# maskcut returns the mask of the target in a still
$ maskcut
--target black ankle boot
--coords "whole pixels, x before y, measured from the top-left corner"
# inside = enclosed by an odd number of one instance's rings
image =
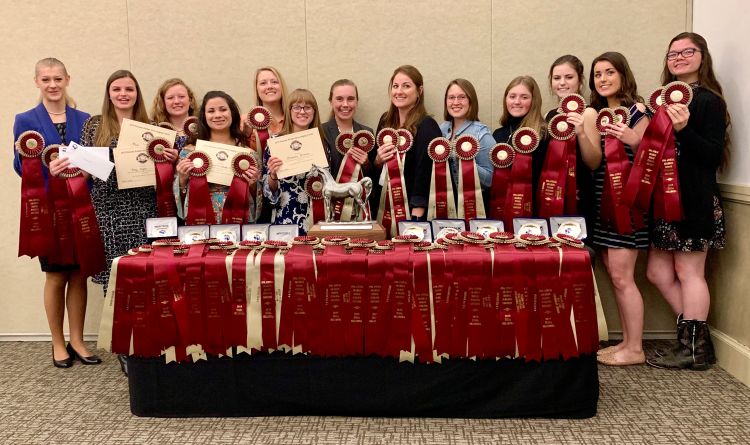
[[[668,348],[659,348],[654,351],[655,357],[661,357],[670,353],[673,349],[679,345],[679,327],[680,323],[684,318],[683,313],[678,313],[676,320],[676,324],[678,328],[677,333],[677,338],[675,344]]]
[[[678,326],[678,344],[668,353],[663,356],[648,360],[647,365],[658,368],[703,370],[708,369],[711,365],[708,359],[707,349],[712,348],[712,345],[706,321],[688,320],[681,320]]]

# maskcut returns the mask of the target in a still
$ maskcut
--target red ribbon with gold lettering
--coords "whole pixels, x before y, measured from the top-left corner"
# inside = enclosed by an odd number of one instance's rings
[[[102,239],[92,203],[87,181],[81,174],[67,179],[68,192],[72,206],[72,217],[76,250],[81,275],[85,277],[92,276],[104,270],[106,264]]]
[[[672,124],[663,106],[659,107],[650,122],[639,145],[638,151],[635,157],[634,162],[623,193],[622,201],[625,206],[633,206],[643,212],[649,211],[650,202],[660,168],[663,155],[672,132]]]
[[[448,171],[447,162],[450,156],[451,150],[451,145],[449,139],[442,138],[437,138],[430,142],[427,152],[429,157],[433,160],[432,183],[430,198],[429,208],[434,210],[434,214],[430,213],[428,219],[444,219],[454,217],[456,215],[450,215],[448,199],[453,199],[452,193],[448,193],[449,188],[452,189],[452,183]]]
[[[241,248],[235,251],[232,260],[231,307],[228,337],[231,345],[247,347],[247,297],[249,285],[247,281],[247,260],[252,261],[254,253],[252,249]]]
[[[49,264],[76,264],[76,249],[72,217],[71,204],[68,193],[67,182],[65,178],[48,175],[48,195],[54,233],[55,242],[50,248],[48,258]],[[59,155],[59,145],[53,143],[44,149],[41,159],[45,167],[49,168],[49,163]]]
[[[185,305],[187,310],[187,328],[185,332],[185,343],[189,345],[200,345],[204,340],[204,334],[205,330],[203,318],[204,309],[203,262],[203,257],[207,251],[207,244],[199,243],[190,245],[188,252],[184,260],[184,273],[183,277]]]
[[[243,177],[243,173],[253,167],[258,168],[257,160],[252,152],[242,152],[236,154],[232,160],[233,178],[226,196],[222,212],[222,224],[244,224],[249,222],[249,203],[250,193],[248,181]]]
[[[189,202],[186,220],[186,225],[195,225],[214,224],[216,220],[214,214],[206,175],[210,166],[210,158],[205,153],[197,151],[192,151],[187,157],[193,164],[194,168],[190,171],[189,190]]]
[[[419,358],[420,362],[429,363],[433,361],[433,348],[431,322],[430,285],[428,263],[428,254],[425,250],[412,253],[414,280],[414,293],[411,302],[411,330],[415,345],[415,352]]]
[[[260,267],[260,290],[262,325],[262,340],[264,349],[277,349],[276,316],[275,263],[275,257],[278,251],[276,248],[266,248],[261,252]]]
[[[230,345],[229,340],[231,322],[230,311],[231,304],[226,266],[227,252],[221,248],[210,248],[204,259],[204,311],[205,340],[202,344],[206,353],[219,355],[226,354]]]
[[[16,142],[16,149],[21,156],[22,181],[21,186],[21,202],[18,256],[28,255],[29,257],[46,256],[50,253],[50,249],[54,244],[54,235],[48,199],[43,177],[41,155],[45,145],[42,135],[34,131],[28,131],[21,134]]]
[[[515,150],[508,144],[500,143],[493,146],[490,155],[490,161],[494,167],[492,183],[490,191],[490,218],[504,221],[508,228],[512,222],[512,218],[509,214],[506,218],[505,208],[509,182],[511,178],[512,167],[515,157]]]
[[[389,357],[399,357],[401,351],[411,351],[411,320],[412,274],[411,243],[400,243],[394,245],[394,251],[389,255],[393,264],[393,278],[390,305],[390,326],[387,347],[385,355]]]
[[[175,199],[173,191],[174,171],[174,165],[164,155],[165,149],[171,148],[171,144],[165,139],[157,138],[150,141],[147,149],[149,155],[154,162],[156,181],[156,189],[157,209],[160,217],[171,217],[176,216],[176,208]]]

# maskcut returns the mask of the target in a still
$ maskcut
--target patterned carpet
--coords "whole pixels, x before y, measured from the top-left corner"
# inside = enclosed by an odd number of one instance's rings
[[[643,366],[624,368],[600,367],[601,394],[598,416],[584,420],[508,419],[498,420],[301,417],[167,419],[138,418],[130,414],[127,383],[114,356],[104,353],[105,364],[98,366],[83,366],[77,363],[72,369],[56,369],[51,366],[49,342],[7,343],[0,343],[0,443],[25,444],[61,444],[84,443],[110,444],[185,443],[248,444],[494,444],[506,443],[519,444],[544,443],[568,444],[717,443],[747,443],[750,436],[750,389],[717,367],[706,372],[654,370]],[[664,346],[663,342],[649,342],[648,349]]]

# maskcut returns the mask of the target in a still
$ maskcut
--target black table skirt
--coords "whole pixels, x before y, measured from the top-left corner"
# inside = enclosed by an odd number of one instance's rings
[[[400,363],[396,360],[375,357],[323,358],[278,354],[241,355],[233,359],[224,358],[185,364],[165,364],[163,359],[128,358],[131,411],[134,415],[154,417],[198,417],[323,415],[330,416],[494,418],[515,417],[585,418],[595,416],[599,393],[597,366],[594,354],[570,360],[525,363],[521,360],[446,360],[441,364],[422,364]]]

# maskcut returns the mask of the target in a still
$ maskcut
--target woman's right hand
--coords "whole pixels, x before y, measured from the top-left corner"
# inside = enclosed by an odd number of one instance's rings
[[[70,167],[70,162],[68,158],[59,158],[59,157],[55,159],[50,161],[49,167],[49,171],[52,176],[58,176],[64,171]]]
[[[566,114],[567,118],[566,121],[570,124],[574,126],[575,131],[576,135],[581,135],[584,131],[584,119],[582,114],[573,112],[570,112]]]
[[[378,147],[375,162],[377,165],[381,165],[391,159],[395,156],[397,152],[396,147],[393,143],[389,143]]]
[[[190,171],[194,168],[192,161],[186,158],[179,160],[176,166],[176,172],[177,170],[180,186],[181,187],[186,187],[188,180]]]

